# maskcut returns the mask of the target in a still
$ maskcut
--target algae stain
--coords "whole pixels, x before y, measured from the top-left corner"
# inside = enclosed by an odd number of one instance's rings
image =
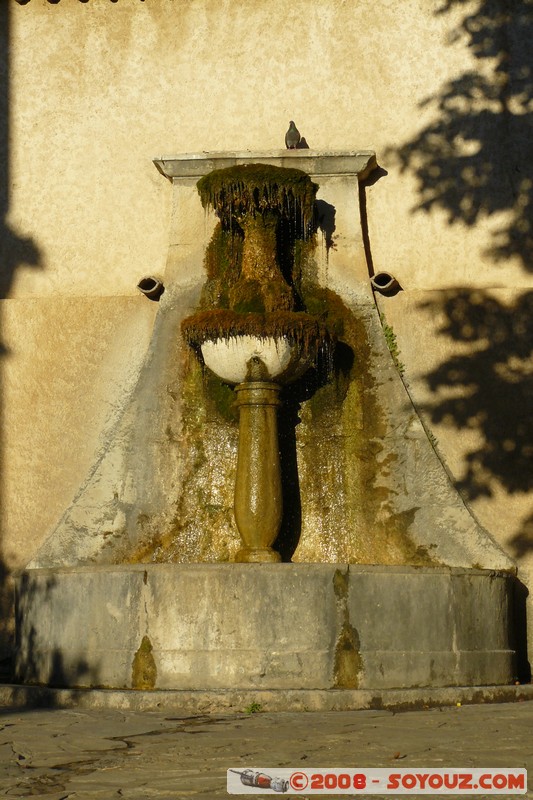
[[[238,423],[238,414],[237,407],[235,403],[235,394],[232,387],[224,383],[212,373],[206,374],[204,378],[205,384],[204,398],[206,405],[207,413],[209,417],[217,415],[228,423]]]
[[[360,641],[358,633],[354,626],[350,623],[348,605],[349,573],[336,569],[333,579],[333,587],[343,621],[340,633],[335,646],[334,669],[334,688],[358,688],[360,675],[363,670],[363,663],[360,651]]]
[[[343,573],[341,570],[337,569],[334,574],[333,581],[333,586],[335,595],[338,600],[346,600],[348,592],[348,573]]]
[[[302,522],[302,542],[297,553],[298,560],[332,560],[360,563],[434,565],[438,563],[429,548],[417,547],[410,533],[414,523],[417,507],[400,512],[395,508],[394,487],[400,456],[387,442],[388,424],[374,374],[375,369],[372,340],[373,320],[365,318],[365,311],[348,307],[330,290],[304,287],[303,295],[306,303],[315,314],[322,315],[328,327],[336,332],[346,350],[344,359],[335,365],[335,377],[330,383],[320,387],[302,408],[299,434],[301,458],[306,484],[301,487],[302,508],[314,510],[313,518],[307,513]],[[335,539],[325,546],[325,535],[335,529]],[[316,468],[321,461],[330,465],[327,470]],[[320,523],[327,507],[327,524]]]
[[[358,634],[355,628],[346,620],[343,624],[341,632],[337,640],[335,651],[334,676],[334,688],[355,689],[359,688],[359,677],[363,667],[360,651],[360,642]]]
[[[419,509],[419,507],[414,507],[405,511],[390,515],[384,524],[384,532],[390,539],[394,541],[401,554],[402,562],[413,566],[437,566],[442,563],[436,557],[431,554],[430,549],[433,546],[426,547],[422,545],[417,546],[409,534],[409,530],[414,521],[415,514]]]
[[[187,563],[203,561],[229,561],[233,551],[238,548],[238,537],[232,518],[234,465],[232,455],[235,449],[238,430],[232,389],[202,369],[195,359],[190,358],[185,365],[183,375],[182,406],[183,410],[180,429],[180,440],[182,444],[181,479],[174,505],[161,528],[145,540],[144,544],[138,547],[131,560],[138,563],[147,561],[161,563]]]
[[[145,635],[134,657],[132,664],[132,677],[131,684],[133,689],[140,690],[152,690],[156,687],[157,673],[157,669],[153,653],[153,648],[149,637]]]
[[[376,456],[386,431],[384,416],[377,402],[372,366],[372,353],[364,310],[348,308],[334,291],[306,286],[302,293],[305,301],[315,314],[323,315],[325,324],[341,338],[335,354],[334,377],[330,383],[320,387],[302,408],[299,436],[302,466],[308,486],[302,486],[302,507],[314,511],[302,523],[302,545],[297,552],[298,560],[343,561],[354,563],[377,563],[373,532],[379,503],[372,490],[377,481],[379,465]],[[326,526],[321,523],[326,505],[329,509]],[[317,469],[317,462],[325,464],[327,468]],[[334,541],[329,532],[336,531]]]

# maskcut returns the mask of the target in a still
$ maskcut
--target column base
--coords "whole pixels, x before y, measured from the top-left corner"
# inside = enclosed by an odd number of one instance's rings
[[[235,562],[240,563],[274,563],[281,562],[281,556],[271,548],[256,548],[242,547],[237,553],[235,557]]]

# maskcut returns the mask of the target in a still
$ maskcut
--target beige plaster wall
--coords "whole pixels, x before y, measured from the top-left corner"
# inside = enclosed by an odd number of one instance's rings
[[[150,160],[157,155],[210,150],[266,150],[280,148],[289,119],[294,119],[311,147],[318,150],[372,148],[386,173],[365,188],[369,252],[374,269],[394,272],[405,291],[390,312],[413,383],[413,397],[426,398],[422,374],[446,355],[430,318],[415,311],[417,291],[455,286],[528,288],[532,279],[519,256],[498,262],[487,256],[495,231],[509,220],[510,210],[479,216],[475,225],[454,221],[438,206],[428,214],[412,211],[421,202],[414,171],[399,169],[403,145],[440,118],[438,106],[422,102],[468,70],[489,74],[494,63],[477,60],[464,41],[450,42],[450,33],[476,1],[437,15],[440,3],[429,0],[293,0],[219,0],[157,1],[62,0],[56,4],[35,0],[22,5],[10,0],[9,126],[9,206],[6,221],[14,235],[32,242],[19,259],[7,297],[0,306],[9,356],[3,359],[4,428],[3,451],[4,556],[10,565],[22,565],[45,539],[95,460],[107,424],[134,381],[148,345],[155,305],[136,296],[136,283],[143,274],[165,274],[172,192]],[[527,502],[499,489],[493,497],[476,500],[481,519],[504,543],[510,539]],[[464,432],[436,432],[450,468],[460,475],[464,465]],[[423,335],[428,361],[420,360],[419,336]],[[513,141],[503,150],[512,165]],[[502,510],[512,502],[513,522]]]
[[[438,2],[430,0],[356,0],[345,1],[219,0],[160,0],[156,3],[64,0],[56,4],[35,0],[23,5],[11,0],[11,158],[12,189],[9,222],[19,234],[32,235],[40,253],[40,269],[19,268],[12,289],[12,296],[134,294],[136,279],[144,272],[164,269],[169,192],[150,162],[153,155],[210,150],[261,150],[282,147],[289,118],[294,119],[313,149],[373,148],[388,174],[368,190],[369,230],[375,269],[393,270],[406,288],[464,283],[507,285],[525,281],[519,262],[492,266],[483,255],[490,238],[490,228],[501,223],[501,215],[471,228],[448,225],[445,213],[411,214],[418,197],[411,173],[400,173],[391,149],[402,145],[440,114],[432,105],[422,108],[419,103],[468,69],[486,69],[461,42],[452,46],[446,39],[462,17],[462,10],[437,15]]]
[[[9,566],[25,565],[54,526],[102,456],[120,421],[125,407],[135,387],[152,329],[155,305],[140,297],[87,299],[86,298],[47,298],[3,301],[1,318],[2,340],[8,351],[3,360],[2,377],[3,417],[2,445],[3,453],[2,554]]]

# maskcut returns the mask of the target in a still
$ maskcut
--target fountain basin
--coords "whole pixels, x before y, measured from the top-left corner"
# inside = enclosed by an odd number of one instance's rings
[[[280,338],[244,335],[230,337],[226,339],[207,340],[201,346],[201,352],[205,365],[213,372],[224,381],[230,384],[242,383],[247,380],[250,360],[256,358],[260,359],[266,371],[265,378],[281,382],[288,376],[296,377],[304,371],[308,365],[307,359],[301,357],[299,350],[286,339]]]
[[[17,578],[18,678],[24,682],[73,687],[148,688],[138,682],[140,661],[147,660],[154,689],[375,689],[509,684],[513,679],[514,653],[510,639],[509,617],[513,577],[504,572],[446,567],[408,567],[332,564],[143,564],[28,570]]]
[[[218,309],[199,312],[182,321],[182,331],[187,341],[197,352],[206,366],[225,382],[232,384],[238,384],[250,379],[249,364],[252,359],[260,360],[267,373],[260,376],[280,384],[296,379],[323,354],[327,357],[333,350],[334,340],[324,324],[317,318],[302,312],[240,313]]]

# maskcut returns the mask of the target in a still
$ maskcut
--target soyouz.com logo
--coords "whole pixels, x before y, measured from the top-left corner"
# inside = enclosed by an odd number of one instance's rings
[[[527,790],[527,771],[520,768],[477,769],[465,768],[432,769],[412,768],[395,769],[319,768],[312,769],[270,768],[241,768],[227,769],[227,793],[232,794],[250,795],[257,794],[299,794],[303,792],[307,795],[318,794],[353,795],[358,793],[386,795],[421,794],[483,795],[492,794],[525,794]]]

